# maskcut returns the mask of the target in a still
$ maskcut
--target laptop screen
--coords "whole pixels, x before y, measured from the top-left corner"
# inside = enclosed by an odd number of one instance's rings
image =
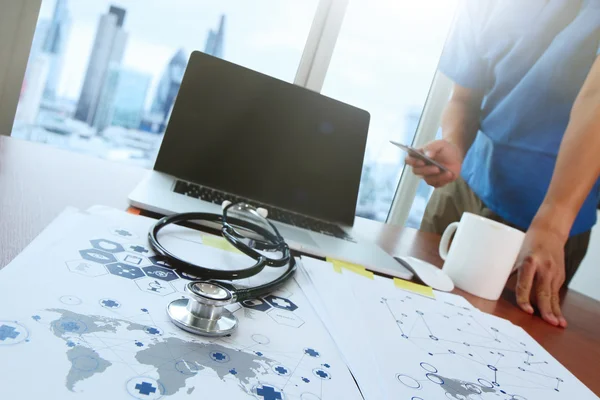
[[[285,209],[325,220],[352,225],[354,218],[370,117],[366,111],[345,104],[300,87],[199,52],[193,52],[189,61],[166,131],[154,169],[186,180]]]

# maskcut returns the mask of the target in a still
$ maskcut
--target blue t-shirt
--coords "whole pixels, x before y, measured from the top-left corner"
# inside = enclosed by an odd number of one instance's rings
[[[440,70],[458,84],[467,88],[482,90],[485,94],[481,109],[480,129],[463,163],[462,176],[487,207],[506,220],[524,229],[528,228],[544,198],[550,183],[560,144],[568,124],[570,113],[576,97],[600,50],[600,0],[467,0],[463,5],[456,25],[444,50],[440,64]],[[587,231],[595,224],[600,182],[597,182],[582,207],[571,230],[571,236]]]

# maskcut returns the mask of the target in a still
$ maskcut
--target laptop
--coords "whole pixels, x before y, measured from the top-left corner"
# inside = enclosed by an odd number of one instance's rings
[[[367,112],[311,91],[200,52],[194,52],[191,56],[180,87],[154,168],[129,196],[130,205],[165,215],[184,212],[202,212],[221,213],[222,201],[244,202],[267,209],[271,220],[292,248],[307,254],[337,259],[361,265],[375,271],[407,279],[413,274],[373,243],[361,240],[352,227],[354,220],[370,117]]]

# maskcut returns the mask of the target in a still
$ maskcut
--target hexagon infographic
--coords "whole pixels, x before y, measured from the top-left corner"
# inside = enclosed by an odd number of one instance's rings
[[[161,296],[169,295],[170,294],[175,293],[175,289],[167,282],[155,279],[151,277],[145,277],[137,280],[135,282],[139,289],[145,292],[150,293]]]
[[[93,249],[80,250],[80,254],[84,259],[102,264],[106,264],[116,262],[117,260],[114,255],[108,252],[101,250],[92,248]]]
[[[152,264],[168,268],[172,268],[171,264],[170,264],[166,258],[166,257],[158,255],[154,255],[154,256],[147,257]]]
[[[301,327],[305,322],[298,316],[292,312],[276,308],[274,308],[267,313],[273,320],[279,324],[292,327],[297,328]]]
[[[179,278],[177,274],[172,270],[154,265],[152,266],[144,267],[142,268],[146,275],[152,278],[165,281],[171,281],[175,280]]]
[[[241,305],[246,308],[259,311],[266,311],[272,308],[271,305],[262,299],[249,299],[241,302]]]
[[[151,256],[147,258],[149,259],[152,264],[157,265],[160,267],[173,268],[169,262],[166,257],[160,256]]]
[[[298,308],[293,302],[288,299],[280,297],[273,295],[269,295],[262,298],[265,300],[272,306],[280,309],[290,311],[294,311]]]
[[[183,279],[176,279],[178,280],[171,281],[170,284],[174,287],[176,291],[183,293],[185,293],[185,287],[187,284],[189,282]]]
[[[135,234],[127,229],[121,228],[115,228],[110,231],[110,233],[118,237],[131,240],[137,237]]]
[[[99,263],[81,259],[81,260],[66,261],[66,265],[71,272],[90,277],[96,277],[109,274],[104,266]]]
[[[90,241],[90,242],[94,248],[108,252],[112,253],[116,253],[124,251],[124,250],[123,246],[119,243],[105,239],[95,239]]]
[[[130,252],[123,252],[115,254],[118,261],[122,262],[136,266],[144,266],[150,263],[148,259],[142,255]]]
[[[131,279],[135,279],[140,278],[145,276],[144,272],[140,268],[123,263],[116,262],[118,263],[107,264],[106,267],[111,274],[125,278]]]
[[[132,252],[139,254],[146,255],[150,254],[150,250],[147,246],[139,244],[130,244],[126,246],[126,250]]]

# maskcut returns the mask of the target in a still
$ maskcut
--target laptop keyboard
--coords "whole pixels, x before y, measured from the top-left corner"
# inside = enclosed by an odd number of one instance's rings
[[[247,199],[208,188],[195,184],[179,180],[177,180],[173,191],[180,194],[220,205],[226,200],[233,203],[244,202],[256,207],[263,207],[269,211],[269,219],[315,232],[352,242],[356,241],[342,229],[336,225],[298,214],[290,212]]]

